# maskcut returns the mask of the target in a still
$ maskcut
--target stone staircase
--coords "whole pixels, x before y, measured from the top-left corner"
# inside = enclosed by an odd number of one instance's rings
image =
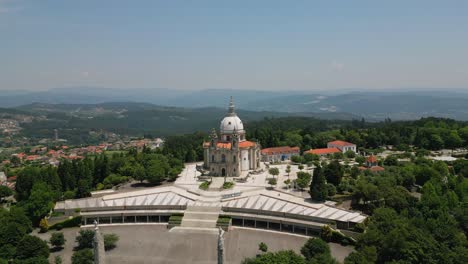
[[[188,206],[181,223],[181,227],[205,228],[216,228],[216,223],[221,210],[221,208],[216,206],[210,207],[212,206]]]
[[[193,206],[188,206],[186,210],[182,219],[181,226],[172,228],[170,232],[196,232],[200,231],[202,232],[217,233],[216,224],[221,210],[221,206],[209,206],[191,205]]]

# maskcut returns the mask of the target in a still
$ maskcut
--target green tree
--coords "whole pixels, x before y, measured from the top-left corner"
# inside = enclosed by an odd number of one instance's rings
[[[9,188],[5,186],[1,185],[3,186],[0,186],[0,202],[5,198],[10,196],[13,195],[13,191]]]
[[[291,157],[291,161],[295,163],[302,163],[303,158],[300,156],[295,155]]]
[[[352,168],[351,166],[350,173],[351,178],[356,179],[357,179],[358,176],[360,172],[359,168],[357,166],[353,166]]]
[[[334,184],[336,186],[338,186],[344,174],[344,171],[342,167],[337,160],[333,160],[335,161],[330,162],[325,168],[323,172],[327,180],[327,182]]]
[[[296,183],[297,185],[301,191],[306,188],[311,180],[311,175],[308,173],[302,171],[298,171],[300,172],[297,172],[297,176]]]
[[[314,169],[312,182],[310,188],[310,194],[312,199],[319,202],[324,201],[327,197],[327,189],[325,176],[323,175],[322,168],[318,167]]]
[[[274,177],[279,175],[279,169],[275,167],[276,168],[270,168],[268,172],[269,172],[269,174],[273,176],[274,179]]]
[[[160,184],[165,178],[165,171],[163,167],[159,164],[158,163],[154,163],[147,169],[146,176],[146,180],[151,184]]]
[[[95,232],[92,230],[81,230],[80,229],[79,234],[76,238],[76,241],[78,244],[77,248],[80,249],[91,248],[93,247],[93,243]]]
[[[301,249],[301,253],[305,258],[308,261],[312,259],[318,255],[324,254],[329,255],[331,254],[330,248],[328,244],[326,242],[319,238],[311,238],[305,243]]]
[[[340,160],[344,158],[344,156],[342,152],[335,152],[337,153],[333,153],[332,157],[334,158],[332,159],[339,160]]]
[[[37,237],[29,235],[25,235],[21,241],[19,243],[16,250],[16,257],[19,259],[26,259],[36,257],[41,257],[48,258],[50,253],[49,248],[46,242]]]
[[[335,195],[336,193],[336,187],[332,184],[328,184],[326,185],[327,193],[328,197],[331,197]]]
[[[36,226],[42,218],[48,214],[53,207],[54,194],[46,184],[42,182],[37,182],[34,186],[31,192],[29,199],[25,202],[24,207],[29,217]]]
[[[133,179],[134,179],[138,181],[142,182],[146,179],[146,175],[145,168],[139,164],[138,163],[135,167],[135,169],[133,171]]]
[[[51,245],[55,247],[56,248],[62,248],[66,241],[62,232],[53,232],[51,236],[49,241]]]
[[[444,142],[446,147],[452,149],[459,147],[460,147],[463,145],[463,141],[461,137],[459,136],[458,132],[454,130],[455,131],[451,131],[445,139]]]
[[[360,251],[353,252],[345,258],[344,264],[371,264],[376,263],[377,259],[377,253],[376,248],[372,246],[368,247],[366,246],[359,250]]]
[[[384,165],[389,166],[396,166],[398,165],[398,161],[397,157],[393,155],[390,155],[385,159],[384,164]]]
[[[350,150],[349,150],[344,153],[345,157],[349,158],[351,159],[356,157],[356,153],[354,151]]]
[[[277,179],[275,178],[272,178],[268,179],[268,184],[272,186],[270,187],[273,188],[273,186],[277,184]]]
[[[287,250],[289,251],[280,251],[272,253],[273,252],[268,252],[264,254],[258,256],[254,258],[250,258],[246,259],[241,263],[244,264],[306,264],[305,260],[301,256],[297,254],[293,251],[291,250]]]
[[[310,153],[307,153],[303,155],[304,162],[307,163],[314,161],[319,161],[320,159],[320,157],[318,155]]]
[[[72,264],[94,264],[94,255],[92,250],[90,249],[80,249],[82,250],[75,251],[72,256]]]

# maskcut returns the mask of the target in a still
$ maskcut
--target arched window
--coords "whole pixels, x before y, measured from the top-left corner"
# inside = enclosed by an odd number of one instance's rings
[[[211,157],[212,162],[215,162],[215,156],[213,154]]]
[[[221,159],[222,157],[222,162],[225,162],[226,161],[226,157],[225,154],[222,154]]]
[[[226,136],[226,141],[230,141],[230,136]]]
[[[211,146],[214,147],[214,140],[211,140]]]
[[[233,161],[236,162],[236,156],[234,154],[233,159]]]

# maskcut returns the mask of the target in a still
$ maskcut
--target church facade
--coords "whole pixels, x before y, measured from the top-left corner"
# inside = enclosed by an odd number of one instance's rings
[[[219,134],[214,128],[210,135],[210,142],[203,142],[204,154],[204,169],[209,170],[211,176],[227,176],[236,177],[240,176],[243,171],[254,170],[260,168],[260,145],[259,143],[246,140],[244,127],[242,122],[235,112],[233,100],[231,96],[228,114],[221,120]]]

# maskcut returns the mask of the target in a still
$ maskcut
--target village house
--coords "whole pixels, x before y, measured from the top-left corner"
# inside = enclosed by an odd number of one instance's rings
[[[357,151],[356,145],[355,144],[344,141],[339,140],[335,140],[327,143],[327,148],[335,148],[339,149],[342,153],[345,153],[347,151],[352,151],[356,153]]]
[[[295,147],[283,146],[284,147],[280,147],[266,148],[261,150],[261,155],[263,163],[264,162],[277,162],[290,160],[292,156],[299,155],[300,155],[300,151],[299,147]]]

